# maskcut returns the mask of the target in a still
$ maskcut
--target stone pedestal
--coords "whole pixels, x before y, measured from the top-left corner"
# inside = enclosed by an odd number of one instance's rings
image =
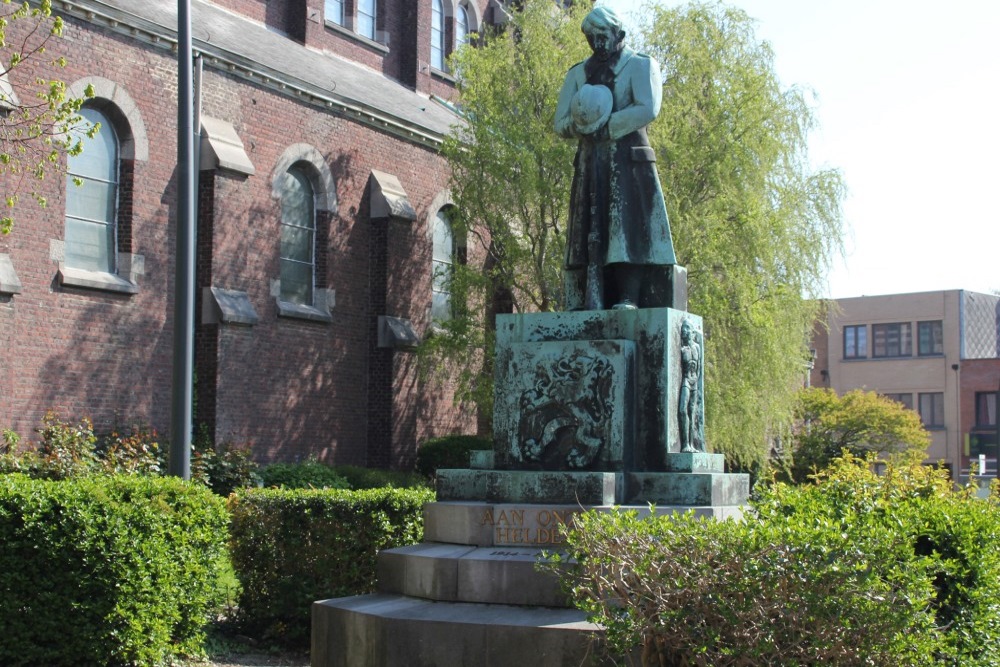
[[[692,335],[700,346],[701,319],[683,311],[662,309],[557,313],[498,317],[493,451],[474,453],[468,469],[438,470],[438,501],[425,507],[425,543],[381,552],[378,560],[378,594],[318,602],[313,605],[312,660],[313,667],[452,666],[521,667],[528,665],[572,666],[613,664],[601,654],[601,630],[568,604],[555,569],[538,566],[547,553],[560,552],[565,530],[584,510],[615,511],[619,508],[662,514],[691,511],[706,518],[740,518],[749,490],[749,476],[724,473],[723,455],[682,450],[682,418],[686,423],[688,448],[701,449],[702,348],[691,357]]]

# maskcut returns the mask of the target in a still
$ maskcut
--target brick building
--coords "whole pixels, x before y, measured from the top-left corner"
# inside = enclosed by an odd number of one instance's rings
[[[457,118],[444,102],[455,92],[443,58],[469,35],[507,16],[495,0],[192,0],[193,44],[200,61],[195,84],[201,122],[197,255],[196,418],[217,440],[249,444],[261,462],[314,456],[337,463],[407,466],[419,442],[432,435],[474,430],[474,420],[455,405],[448,382],[421,380],[408,347],[430,326],[432,300],[446,312],[447,291],[432,289],[433,266],[456,248],[448,230],[448,172],[437,148]],[[139,422],[167,431],[170,415],[177,179],[177,3],[173,0],[56,0],[53,10],[67,22],[64,37],[49,46],[50,54],[67,56],[70,65],[57,73],[77,96],[93,85],[83,116],[103,129],[67,167],[82,185],[51,177],[45,184],[48,207],[19,206],[15,231],[0,241],[0,426],[29,436],[49,408],[70,419],[90,415],[99,429]],[[26,66],[9,73],[15,91],[41,71]]]
[[[952,469],[967,474],[971,460],[985,453],[990,474],[996,473],[997,447],[997,398],[1000,387],[1000,296],[961,290],[941,291],[838,299],[831,303],[825,322],[818,323],[812,338],[816,356],[810,379],[812,385],[834,388],[839,394],[857,388],[880,392],[917,411],[932,437],[927,459],[946,462]]]

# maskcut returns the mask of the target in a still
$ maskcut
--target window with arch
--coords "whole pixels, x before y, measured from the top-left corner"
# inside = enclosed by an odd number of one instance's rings
[[[455,24],[455,42],[456,48],[467,43],[469,38],[469,14],[467,5],[463,4],[458,5]]]
[[[81,136],[83,151],[77,155],[68,157],[65,217],[65,265],[72,268],[109,273],[115,273],[117,269],[117,218],[119,191],[119,166],[120,146],[118,136],[108,116],[97,108],[86,106],[79,111],[86,128],[101,125],[94,137]]]
[[[316,260],[316,217],[314,189],[308,176],[301,165],[293,165],[283,176],[281,200],[280,237],[280,300],[295,304],[312,306],[314,299]]]
[[[376,33],[377,7],[377,0],[357,0],[356,9],[356,32],[360,35],[375,41]]]
[[[325,20],[340,25],[344,25],[344,4],[343,0],[325,0],[324,11],[324,16]]]
[[[444,12],[443,11],[442,0],[433,0],[432,7],[431,40],[431,64],[435,69],[444,70],[445,47]]]
[[[457,249],[452,221],[453,208],[442,208],[436,215],[433,221],[432,238],[432,271],[431,300],[431,317],[433,321],[446,321],[452,317],[452,277],[457,253]]]

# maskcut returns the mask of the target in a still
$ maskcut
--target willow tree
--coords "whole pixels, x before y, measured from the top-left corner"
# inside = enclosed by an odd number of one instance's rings
[[[678,261],[689,268],[690,310],[703,316],[706,333],[706,438],[738,468],[752,468],[765,462],[769,439],[786,433],[793,421],[795,392],[804,376],[816,297],[832,255],[841,245],[840,210],[843,188],[838,172],[811,170],[806,141],[814,119],[803,90],[782,88],[775,71],[770,47],[755,37],[753,22],[744,12],[716,4],[669,9],[653,5],[646,8],[647,21],[638,35],[626,40],[658,60],[664,73],[663,109],[650,131],[667,203]],[[580,25],[589,3],[557,11],[550,0],[525,0],[505,32],[459,52],[452,63],[459,75],[459,101],[468,122],[447,141],[444,152],[453,170],[452,187],[461,227],[467,235],[470,261],[454,272],[455,313],[428,347],[455,359],[459,353],[472,360],[464,382],[483,408],[491,401],[492,316],[497,312],[558,309],[574,143],[557,138],[552,129],[556,99],[567,68],[590,55]]]
[[[492,405],[492,370],[493,322],[496,313],[555,310],[561,306],[561,274],[575,145],[558,137],[553,130],[555,103],[567,69],[590,54],[579,27],[588,9],[581,3],[575,8],[559,9],[549,0],[527,0],[504,27],[480,36],[478,46],[459,49],[448,62],[457,79],[458,104],[465,119],[446,140],[442,151],[451,168],[451,193],[456,213],[451,220],[456,238],[464,238],[467,261],[451,267],[452,318],[434,323],[436,332],[423,346],[429,357],[461,361],[460,387],[478,404],[486,430]]]
[[[660,62],[665,82],[663,108],[650,133],[658,161],[679,261],[688,267],[690,310],[703,315],[706,332],[706,438],[741,469],[763,464],[771,438],[786,437],[793,422],[796,392],[802,385],[809,357],[808,344],[819,297],[832,256],[841,248],[841,203],[845,189],[839,171],[812,169],[808,157],[808,136],[815,119],[805,90],[781,86],[770,45],[755,37],[754,22],[744,11],[719,4],[692,4],[679,8],[649,6],[640,36],[641,48]]]

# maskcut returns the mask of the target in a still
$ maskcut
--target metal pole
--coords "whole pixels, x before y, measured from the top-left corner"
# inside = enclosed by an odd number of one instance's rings
[[[177,174],[176,242],[173,383],[172,388],[172,422],[169,464],[169,474],[190,480],[190,463],[192,428],[195,255],[194,159],[193,104],[193,53],[191,35],[190,0],[178,0],[178,97]]]

